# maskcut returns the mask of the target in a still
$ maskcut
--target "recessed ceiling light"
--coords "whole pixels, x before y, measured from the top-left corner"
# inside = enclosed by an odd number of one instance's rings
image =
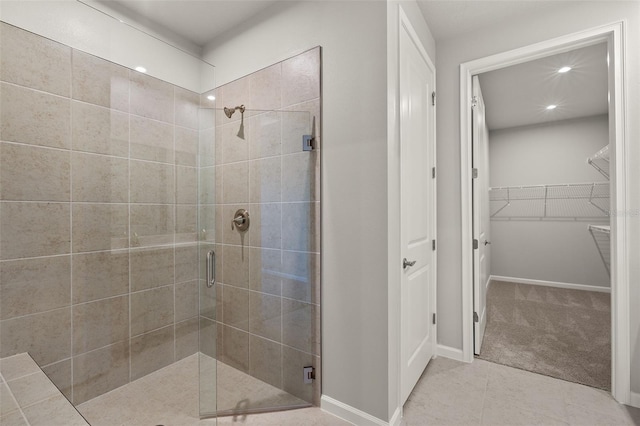
[[[141,66],[138,66],[134,69],[137,71],[142,73],[146,73],[147,71],[147,69]]]
[[[558,73],[565,73],[571,70],[572,68],[568,66],[564,66],[558,70]]]
[[[558,105],[552,105],[554,104],[547,106],[546,109],[548,110],[552,110],[558,107],[556,106]]]
[[[213,95],[208,95],[207,98],[208,99],[213,101],[214,99],[215,101],[215,96]]]

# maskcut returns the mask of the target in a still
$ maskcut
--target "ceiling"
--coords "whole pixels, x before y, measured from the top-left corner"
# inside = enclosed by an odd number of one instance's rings
[[[480,84],[486,108],[487,125],[491,130],[535,124],[552,121],[604,114],[608,112],[608,86],[607,47],[605,43],[594,45],[489,72],[480,75]],[[571,66],[571,70],[565,73],[556,72],[563,66]],[[552,104],[558,107],[552,110],[545,109]]]
[[[607,87],[606,46],[598,45],[483,74],[480,79],[487,110],[487,119],[490,130],[533,124],[547,121],[607,113]],[[94,0],[153,29],[158,33],[176,41],[177,45],[197,54],[207,43],[244,22],[253,18],[281,1],[275,0]],[[479,30],[519,16],[549,13],[575,2],[560,0],[418,0],[418,4],[435,39],[442,40]],[[554,71],[567,64],[574,68],[568,74],[558,74]],[[559,105],[554,111],[548,111],[543,108],[552,103]]]

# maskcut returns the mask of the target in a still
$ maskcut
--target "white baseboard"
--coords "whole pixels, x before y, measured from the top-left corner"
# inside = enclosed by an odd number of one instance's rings
[[[402,412],[401,407],[398,407],[395,411],[393,416],[392,417],[389,422],[389,426],[400,426],[402,423]]]
[[[459,361],[464,362],[464,355],[461,349],[454,348],[438,344],[437,347],[437,356],[441,356],[447,358]]]
[[[611,289],[608,287],[603,287],[579,284],[548,281],[523,278],[510,277],[491,275],[490,279],[492,280],[526,284],[544,286],[562,288],[577,290],[582,290],[599,292],[610,293]]]
[[[638,408],[640,408],[640,393],[632,392],[630,392],[630,401],[629,405]]]
[[[321,409],[355,425],[362,426],[388,426],[391,424],[380,419],[325,395],[321,395]],[[397,411],[392,419],[393,421],[397,415],[398,425],[400,418],[398,409]]]

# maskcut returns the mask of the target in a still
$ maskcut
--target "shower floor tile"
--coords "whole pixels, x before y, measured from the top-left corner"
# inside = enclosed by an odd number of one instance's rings
[[[195,354],[133,382],[79,405],[77,409],[92,426],[111,426],[116,425],[139,426],[148,426],[164,425],[169,426],[216,425],[216,419],[199,420],[199,379],[198,356],[207,358],[204,365],[212,365],[211,359],[201,354]],[[217,376],[218,386],[218,410],[230,410],[249,407],[254,408],[273,406],[294,406],[306,403],[291,395],[224,364],[217,361],[217,375],[203,369],[203,375],[211,374],[212,379]],[[346,425],[350,424],[322,411],[318,406],[294,410],[250,415],[240,415],[217,418],[217,424],[278,425],[298,425],[302,424],[325,425]]]

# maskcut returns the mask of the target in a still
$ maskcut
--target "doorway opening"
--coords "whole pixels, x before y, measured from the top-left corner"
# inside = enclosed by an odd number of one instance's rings
[[[628,263],[625,216],[615,212],[623,212],[627,203],[626,185],[629,167],[626,160],[627,142],[625,136],[622,55],[622,22],[610,25],[566,36],[507,52],[461,64],[461,179],[462,185],[463,299],[463,354],[465,361],[472,362],[474,353],[474,337],[478,334],[474,319],[478,317],[478,291],[474,291],[474,274],[478,271],[476,249],[484,244],[474,235],[473,208],[473,177],[472,127],[471,122],[473,95],[472,77],[511,66],[604,43],[608,54],[608,65],[607,86],[609,99],[608,130],[609,150],[611,162],[610,191],[610,202],[608,206],[610,213],[611,322],[611,346],[612,350],[611,369],[611,392],[619,402],[628,402],[630,395],[629,376],[630,368],[628,330]]]

